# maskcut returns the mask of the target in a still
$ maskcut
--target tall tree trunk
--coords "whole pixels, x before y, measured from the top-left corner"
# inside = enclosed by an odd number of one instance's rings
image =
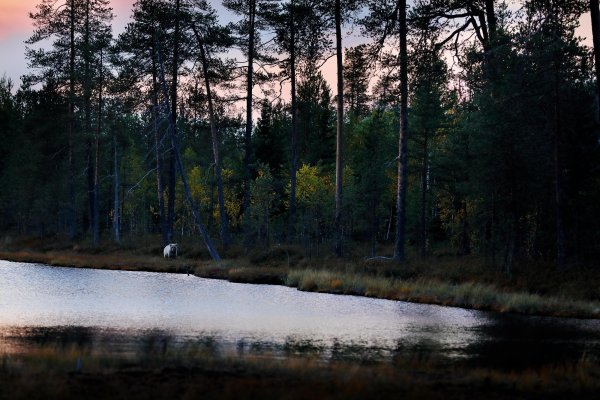
[[[251,174],[251,170],[250,165],[252,161],[252,129],[253,123],[252,119],[253,93],[253,73],[255,37],[256,0],[249,1],[249,31],[247,76],[246,99],[246,116],[245,139],[244,175],[244,190],[243,207],[244,217],[247,217],[247,211],[250,205],[250,196],[251,192],[250,188]]]
[[[94,205],[93,208],[94,212],[93,217],[93,227],[92,242],[95,247],[99,244],[100,229],[99,225],[99,146],[102,116],[103,88],[103,50],[100,48],[100,80],[99,85],[98,108],[96,131],[94,141],[94,153],[95,157],[94,168],[94,184],[93,201]]]
[[[167,243],[172,242],[173,236],[173,231],[175,216],[175,194],[177,174],[176,165],[175,150],[171,149],[169,153],[168,166],[168,185],[167,189],[168,193],[167,198],[167,215],[166,228]],[[169,122],[171,126],[173,124],[172,119]],[[174,126],[172,129],[177,130]]]
[[[128,169],[124,168],[120,186],[120,211],[125,210],[126,208],[126,202],[125,189],[127,185],[127,170]],[[122,228],[125,224],[125,217],[121,211],[120,215],[120,224]],[[133,224],[133,222],[130,217],[129,224],[129,230],[131,233],[131,228]]]
[[[86,150],[87,164],[86,168],[87,182],[86,181],[87,189],[87,202],[88,206],[87,215],[87,220],[84,219],[84,231],[87,232],[89,231],[90,237],[93,235],[93,226],[94,204],[94,194],[93,196],[94,188],[94,172],[93,139],[88,136],[86,139]],[[86,135],[91,135],[90,134],[86,127]],[[84,113],[86,108],[84,105]]]
[[[560,151],[561,143],[560,112],[560,94],[559,90],[560,80],[560,68],[559,61],[555,61],[555,67],[554,98],[555,117],[554,126],[554,167],[555,199],[556,238],[557,250],[557,264],[558,268],[564,268],[566,265],[566,236],[564,224],[564,205],[562,191],[562,180]]]
[[[177,85],[178,75],[179,53],[180,25],[180,0],[176,0],[175,32],[174,30],[172,77],[170,115],[171,119],[170,123],[173,130],[172,134],[177,138]],[[167,209],[168,214],[167,219],[167,241],[172,243],[173,235],[173,231],[175,216],[175,194],[177,174],[176,173],[176,158],[175,149],[171,147],[169,159],[169,169],[168,200]]]
[[[114,155],[114,223],[113,227],[114,231],[114,237],[116,242],[120,242],[120,237],[119,233],[120,227],[120,221],[119,198],[119,176],[118,163],[117,140],[116,130],[113,137]]]
[[[513,177],[511,180],[510,189],[510,203],[509,207],[510,215],[507,219],[508,225],[507,239],[506,241],[504,259],[504,272],[508,277],[512,274],[518,239],[518,229],[519,217],[517,201],[515,197],[516,189],[516,184]]]
[[[470,241],[470,236],[468,218],[468,209],[466,200],[463,200],[461,203],[463,213],[463,217],[461,225],[461,254],[466,255],[470,254],[471,250]]]
[[[495,53],[493,49],[497,44],[495,40],[497,33],[497,21],[495,13],[494,0],[485,0],[485,13],[487,21],[487,29],[489,33],[483,44],[485,52],[485,60],[484,64],[486,77],[487,81],[494,81],[497,75],[496,68]]]
[[[95,229],[94,220],[95,213],[94,206],[94,168],[93,139],[91,113],[91,100],[92,94],[91,71],[91,40],[90,17],[90,0],[86,0],[85,5],[84,31],[83,46],[84,78],[83,86],[84,98],[84,117],[85,133],[87,145],[87,176],[89,215],[89,228],[92,239],[92,244],[94,244],[93,233]]]
[[[371,222],[369,223],[370,227],[370,256],[375,258],[377,247],[377,232],[379,225],[379,216],[378,207],[379,201],[378,196],[373,198],[369,201],[370,215]],[[379,189],[376,190],[379,192]]]
[[[513,219],[509,225],[508,239],[506,245],[504,263],[504,275],[511,276],[512,272],[514,261],[516,242],[516,223]]]
[[[343,72],[341,24],[341,0],[335,0],[335,7],[336,53],[337,73],[337,126],[336,149],[336,182],[335,205],[335,216],[334,227],[336,236],[335,251],[337,257],[342,257],[343,253],[342,245],[343,241],[342,210],[343,204],[343,180],[344,158],[344,123]]]
[[[68,221],[68,235],[70,240],[74,239],[76,235],[75,183],[74,164],[74,152],[75,114],[74,110],[75,94],[75,0],[70,0],[70,35],[69,88],[69,107],[68,130],[68,194],[69,198]]]
[[[292,0],[290,11],[290,69],[291,91],[291,160],[290,183],[290,204],[288,226],[288,244],[294,240],[295,233],[296,213],[296,184],[297,162],[297,110],[296,87],[296,34],[294,12],[295,14],[295,5],[293,0]]]
[[[421,191],[420,230],[419,240],[421,257],[425,257],[427,250],[427,202],[428,180],[428,130],[425,128],[423,142],[422,153],[421,176]]]
[[[397,213],[396,234],[394,250],[394,259],[400,261],[405,260],[405,231],[406,209],[407,178],[408,160],[407,148],[408,130],[408,76],[407,37],[406,6],[406,0],[399,0],[399,19],[400,41],[400,122],[398,166],[397,191],[396,209]]]
[[[487,22],[487,26],[489,34],[488,40],[492,42],[495,38],[497,30],[497,22],[495,12],[494,0],[485,0],[485,10]]]
[[[226,250],[229,245],[230,238],[229,240],[228,220],[225,205],[224,194],[221,170],[221,163],[219,151],[219,141],[214,111],[212,93],[210,85],[210,80],[208,74],[208,63],[204,45],[201,41],[200,44],[200,50],[201,60],[208,102],[209,114],[209,119],[211,130],[212,143],[215,168],[215,173],[217,188],[219,206],[222,244]]]
[[[152,119],[153,117],[154,142],[156,162],[157,198],[158,196],[159,216],[160,222],[159,220],[163,246],[166,246],[169,242],[167,222],[165,216],[164,193],[162,174],[162,158],[160,142],[158,121],[159,117],[158,110],[159,110],[157,72],[156,59],[152,57],[153,100]],[[154,55],[156,51],[153,44],[152,50]]]
[[[596,77],[596,107],[597,105],[596,114],[596,123],[600,124],[600,17],[599,4],[598,0],[590,0],[590,8],[592,32],[593,43],[594,53],[595,71]]]

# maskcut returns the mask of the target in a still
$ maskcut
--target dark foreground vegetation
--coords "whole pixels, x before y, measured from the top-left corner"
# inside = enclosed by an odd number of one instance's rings
[[[480,366],[441,357],[402,351],[383,358],[358,352],[335,352],[326,354],[317,349],[286,345],[270,349],[259,346],[238,347],[229,351],[220,349],[209,340],[172,345],[160,338],[149,338],[139,347],[125,353],[70,344],[34,346],[25,351],[0,353],[0,400],[28,399],[92,399],[111,398],[138,399],[181,398],[258,399],[271,398],[294,399],[363,399],[367,398],[448,399],[476,398],[497,399],[562,399],[573,396],[579,399],[596,398],[600,385],[600,364],[588,356],[576,361],[520,368],[497,368]]]
[[[447,305],[467,308],[540,315],[591,318],[600,318],[600,282],[595,269],[579,269],[567,271],[557,271],[546,265],[516,265],[514,275],[508,276],[501,270],[491,268],[482,260],[474,256],[443,256],[400,263],[384,259],[366,259],[361,256],[363,249],[355,248],[355,255],[341,259],[319,256],[307,257],[301,247],[281,245],[274,246],[267,250],[244,252],[243,248],[229,248],[227,261],[213,262],[204,246],[190,240],[180,243],[181,256],[173,261],[163,259],[161,246],[157,246],[157,238],[150,236],[130,243],[111,244],[107,243],[100,247],[81,242],[73,247],[69,242],[34,238],[15,240],[0,246],[0,259],[27,262],[36,262],[59,266],[158,272],[191,273],[201,277],[229,280],[235,282],[277,284],[296,287],[300,290],[366,296],[396,300]]]

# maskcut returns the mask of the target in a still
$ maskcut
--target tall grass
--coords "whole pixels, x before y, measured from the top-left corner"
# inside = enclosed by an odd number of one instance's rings
[[[306,291],[360,295],[379,298],[446,305],[475,309],[528,314],[563,316],[574,316],[588,318],[600,318],[600,303],[574,300],[556,297],[519,292],[505,292],[490,284],[485,284],[470,282],[454,284],[433,280],[422,279],[412,280],[406,280],[390,277],[375,276],[356,273],[343,273],[321,270],[292,270],[288,274],[285,284]]]

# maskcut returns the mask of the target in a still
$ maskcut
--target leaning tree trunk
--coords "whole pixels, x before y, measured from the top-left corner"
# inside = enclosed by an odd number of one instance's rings
[[[197,228],[200,233],[207,248],[213,260],[218,261],[221,259],[211,240],[205,227],[202,222],[198,208],[191,194],[191,192],[181,157],[180,150],[177,142],[177,138],[175,134],[174,135],[175,129],[172,123],[168,130],[171,144],[175,154],[176,165],[177,165],[182,181],[186,198],[190,207]],[[166,83],[164,76],[164,70],[161,58],[160,57],[160,53],[157,48],[156,55],[159,67],[161,87],[164,95],[167,100],[165,102],[165,106],[168,116],[171,112],[168,100],[168,93]]]
[[[217,188],[219,206],[222,244],[226,250],[229,245],[229,235],[228,222],[225,204],[221,168],[221,162],[219,150],[219,142],[214,111],[212,94],[208,72],[208,63],[203,43],[200,40],[200,54],[208,102],[209,115],[209,119],[211,130],[212,143],[215,168],[215,173]]]
[[[176,159],[179,172],[180,173],[186,197],[193,215],[196,226],[202,237],[213,260],[219,261],[220,257],[217,251],[214,247],[210,238],[204,226],[201,221],[200,215],[198,208],[193,199],[182,162],[179,148],[177,143],[176,138],[173,134],[173,130],[171,128],[171,139],[172,145],[175,149]]]
[[[405,231],[406,209],[407,178],[408,158],[407,150],[408,128],[408,80],[407,33],[406,10],[406,0],[399,0],[399,18],[400,40],[400,124],[398,166],[397,191],[396,209],[397,211],[396,234],[394,252],[394,259],[400,261],[405,260]]]
[[[336,238],[335,251],[337,257],[342,257],[343,251],[342,246],[343,242],[342,219],[343,193],[344,146],[344,115],[343,82],[342,42],[341,23],[341,0],[335,0],[335,7],[336,53],[337,73],[337,126],[336,149],[336,181],[335,204],[335,217],[334,226]]]

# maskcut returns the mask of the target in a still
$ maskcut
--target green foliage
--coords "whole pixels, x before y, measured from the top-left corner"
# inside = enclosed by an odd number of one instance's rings
[[[298,108],[299,162],[314,165],[319,164],[333,171],[335,163],[335,115],[331,107],[332,96],[331,91],[320,70],[317,70],[315,64],[309,64],[303,72],[303,78],[298,85]]]
[[[4,188],[0,194],[3,212],[6,216],[4,229],[11,228],[22,234],[29,232],[43,235],[48,231],[52,232],[63,228],[64,216],[62,208],[66,193],[59,191],[65,184],[65,164],[66,154],[64,144],[66,140],[62,127],[66,109],[56,86],[49,84],[39,91],[23,90],[14,97],[4,90],[9,89],[5,81],[3,85],[1,114],[6,120],[8,130],[5,143],[11,147],[4,149],[5,154],[0,163],[0,184]]]
[[[408,194],[408,230],[413,242],[417,243],[422,257],[431,249],[431,236],[436,233],[438,219],[436,215],[438,211],[436,206],[432,201],[438,190],[436,182],[446,172],[438,170],[438,160],[440,148],[447,139],[448,114],[452,105],[447,88],[448,80],[448,72],[445,63],[439,57],[439,53],[428,46],[424,49],[419,48],[412,60],[414,73],[409,120],[410,131],[409,150],[411,157],[409,161],[409,179],[411,183]]]
[[[556,242],[555,221],[556,181],[555,162],[562,164],[559,179],[565,187],[562,196],[578,204],[578,194],[569,190],[571,180],[584,178],[575,178],[573,166],[563,155],[574,156],[589,146],[594,146],[591,131],[591,89],[586,83],[590,74],[585,69],[587,55],[572,36],[558,38],[545,34],[543,30],[535,34],[526,30],[509,39],[515,48],[500,46],[494,57],[494,76],[490,79],[483,64],[474,69],[471,79],[482,82],[480,89],[474,92],[464,119],[468,150],[473,157],[467,170],[469,181],[465,194],[469,199],[471,223],[478,231],[480,250],[495,258],[506,259],[516,252],[519,256],[532,257],[542,254],[546,257],[553,257]],[[568,217],[565,221],[570,238],[577,237],[575,224]],[[527,54],[517,50],[522,47],[528,49]],[[471,109],[479,110],[478,114],[470,114]],[[569,143],[580,143],[572,148]]]
[[[298,213],[297,230],[304,239],[306,245],[310,245],[312,239],[316,239],[318,243],[331,234],[333,221],[332,217],[334,209],[334,184],[330,175],[324,173],[319,166],[312,166],[305,164],[298,169],[297,176],[297,205]],[[290,188],[288,183],[288,194]]]
[[[273,105],[266,99],[261,102],[261,115],[257,122],[253,137],[254,141],[253,146],[257,161],[266,164],[275,176],[279,176],[286,172],[282,170],[288,161],[289,147],[287,143],[287,138],[289,130],[289,118],[283,108],[283,104],[279,103]]]
[[[369,80],[368,69],[370,60],[367,54],[368,48],[365,44],[346,49],[345,58],[345,63],[343,67],[345,86],[344,98],[346,102],[347,111],[350,115],[350,118],[360,118],[366,116],[369,111],[369,105],[370,101],[369,92]]]
[[[248,214],[248,220],[244,222],[248,225],[248,230],[254,234],[260,239],[265,240],[267,247],[270,239],[271,221],[272,215],[276,200],[278,196],[275,190],[275,180],[268,166],[264,164],[259,164],[258,169],[257,176],[251,187],[251,204]]]
[[[12,82],[4,75],[0,80],[0,136],[2,139],[0,142],[0,172],[6,167],[6,158],[10,153],[12,147],[16,145],[16,139],[19,122],[19,117],[16,105],[16,100],[12,93]]]
[[[332,189],[332,183],[330,177],[322,174],[322,172],[318,166],[312,166],[305,164],[299,168],[297,174],[298,184],[297,191],[298,207],[312,214],[319,214],[327,209],[326,204],[331,203]]]
[[[351,167],[354,183],[354,192],[345,191],[350,214],[355,222],[353,236],[358,239],[368,237],[373,241],[377,239],[385,242],[386,227],[389,222],[389,210],[394,200],[394,190],[393,185],[395,181],[394,172],[395,147],[397,140],[398,119],[394,112],[376,109],[367,117],[348,127],[347,142],[348,163]]]

